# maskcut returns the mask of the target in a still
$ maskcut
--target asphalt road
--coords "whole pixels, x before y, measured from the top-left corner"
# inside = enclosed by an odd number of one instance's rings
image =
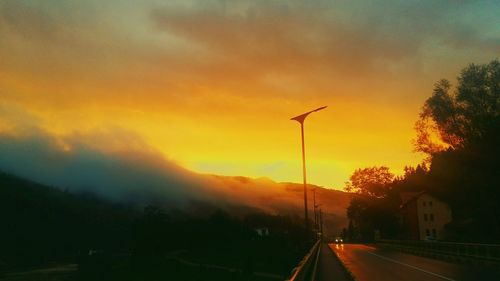
[[[467,280],[475,281],[492,280],[500,280],[500,269],[491,267],[475,267],[467,265],[461,265],[446,262],[378,248],[371,246],[359,244],[346,244],[342,245],[330,244],[329,247],[336,252],[340,259],[356,278],[357,281],[396,281],[400,280],[409,281],[438,281],[446,280],[450,281]]]

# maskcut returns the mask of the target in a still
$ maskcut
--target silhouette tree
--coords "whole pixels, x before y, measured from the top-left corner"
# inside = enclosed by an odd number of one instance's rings
[[[346,184],[345,190],[356,193],[347,210],[347,214],[350,221],[350,232],[364,240],[369,240],[373,235],[373,231],[377,229],[381,231],[382,236],[398,237],[398,224],[396,215],[400,201],[399,193],[406,191],[426,191],[436,196],[450,205],[453,213],[453,221],[447,226],[449,239],[476,242],[497,242],[500,235],[500,209],[496,207],[500,201],[500,174],[498,168],[500,153],[500,62],[494,60],[484,65],[472,64],[463,69],[459,75],[456,87],[452,87],[448,80],[442,79],[435,84],[431,97],[426,100],[415,126],[417,137],[415,141],[415,150],[428,155],[427,163],[416,167],[405,167],[405,175],[395,178],[386,167],[375,167],[356,170]]]
[[[482,65],[471,64],[462,71],[458,78],[458,85],[452,93],[452,86],[448,80],[442,79],[436,83],[431,97],[426,100],[415,126],[417,137],[415,141],[415,150],[431,155],[448,148],[455,149],[467,147],[486,141],[491,143],[498,142],[500,121],[500,63],[497,59],[488,64]]]
[[[379,230],[384,237],[395,237],[397,230],[397,210],[398,202],[396,197],[392,191],[392,185],[395,177],[389,170],[389,168],[383,166],[381,167],[372,167],[355,170],[346,184],[345,190],[356,194],[351,201],[347,211],[347,215],[350,221],[349,229],[355,239],[360,239],[364,241],[373,241],[375,230]]]
[[[390,196],[382,198],[370,197],[360,195],[356,195],[352,200],[347,210],[347,215],[349,219],[349,233],[354,240],[371,241],[374,239],[374,234],[376,230],[380,231],[383,238],[394,238],[397,236],[399,227],[398,224],[398,202],[393,200]]]
[[[411,186],[425,186],[427,190],[436,195],[451,205],[454,219],[449,226],[453,239],[473,241],[496,241],[500,235],[500,211],[496,206],[500,200],[498,183],[500,179],[498,169],[500,134],[500,61],[494,60],[487,64],[481,65],[471,64],[462,70],[457,80],[457,85],[453,88],[449,81],[443,79],[436,83],[431,97],[426,100],[415,127],[417,134],[415,149],[430,156],[428,172],[406,176],[404,181],[397,183],[398,188],[407,189]]]
[[[389,185],[394,179],[394,175],[390,172],[388,167],[381,166],[383,167],[373,167],[358,169],[351,175],[350,180],[346,185],[345,190],[349,192],[354,192],[363,195],[380,198],[386,196],[388,191]]]

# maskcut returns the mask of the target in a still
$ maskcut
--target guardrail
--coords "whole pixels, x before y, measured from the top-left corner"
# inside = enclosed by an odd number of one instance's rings
[[[321,240],[318,240],[311,249],[308,253],[301,261],[296,268],[293,269],[291,276],[285,281],[314,281],[316,278],[317,265],[319,258],[320,248],[321,244]]]
[[[500,245],[494,244],[457,243],[450,242],[424,241],[398,240],[393,240],[382,239],[377,240],[377,244],[399,250],[407,252],[432,256],[440,258],[462,261],[481,262],[500,264]]]

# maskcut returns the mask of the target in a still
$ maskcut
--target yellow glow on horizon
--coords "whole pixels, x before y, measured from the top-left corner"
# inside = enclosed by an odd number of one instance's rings
[[[154,1],[100,2],[73,1],[65,3],[26,1],[0,1],[0,9],[5,8],[15,16],[0,18],[0,130],[44,130],[54,135],[73,137],[107,150],[120,150],[128,145],[149,147],[167,159],[195,172],[269,178],[279,181],[302,182],[299,125],[289,118],[324,105],[329,107],[308,117],[305,123],[308,182],[329,187],[341,188],[355,168],[386,165],[396,174],[402,174],[404,166],[419,164],[424,156],[413,152],[414,125],[423,102],[432,92],[433,83],[442,78],[452,79],[462,67],[472,62],[482,63],[498,55],[482,36],[472,36],[467,45],[456,44],[463,27],[487,34],[497,34],[489,19],[496,18],[495,8],[454,5],[442,10],[452,13],[438,21],[421,21],[417,13],[428,16],[424,6],[414,9],[399,5],[362,7],[350,2],[303,5],[294,1],[278,6],[272,1],[253,1],[221,4],[217,1],[179,1],[163,6]],[[450,40],[441,40],[440,34],[431,32],[414,33],[415,19],[423,29],[449,30]],[[462,14],[457,25],[446,21]],[[409,10],[417,14],[409,18],[405,11]],[[475,21],[467,21],[470,15],[475,15]],[[390,14],[391,21],[381,20]]]
[[[294,105],[289,108],[281,107],[280,112],[262,112],[254,113],[255,108],[234,108],[232,112],[226,111],[224,115],[212,112],[204,113],[198,112],[181,114],[169,111],[147,111],[116,107],[111,104],[101,103],[88,106],[77,107],[70,110],[54,108],[47,112],[45,107],[34,107],[29,111],[37,115],[43,128],[57,135],[70,135],[76,132],[85,135],[99,131],[120,128],[135,134],[147,144],[161,152],[166,158],[196,172],[226,175],[240,175],[252,177],[267,177],[277,181],[301,182],[300,128],[296,122],[289,121],[289,117],[299,112],[309,110],[301,105]],[[348,107],[342,107],[342,103],[337,102],[337,106],[332,106],[322,112],[311,115],[305,124],[308,182],[328,187],[341,188],[354,169],[367,166],[380,165],[387,165],[396,173],[401,173],[404,166],[417,164],[422,160],[413,153],[410,141],[414,135],[411,125],[413,120],[393,121],[393,112],[368,119],[358,116],[347,118],[352,112]],[[117,138],[124,138],[115,132],[96,142],[108,143],[108,148],[115,140],[111,139],[115,134]],[[373,124],[386,124],[376,128]]]

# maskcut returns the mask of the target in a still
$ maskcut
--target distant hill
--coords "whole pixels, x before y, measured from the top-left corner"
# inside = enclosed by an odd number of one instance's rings
[[[105,194],[76,190],[66,186],[65,192],[60,188],[48,186],[15,176],[0,173],[0,195],[3,202],[2,206],[5,210],[24,209],[23,213],[28,216],[27,210],[32,210],[35,216],[47,211],[57,220],[62,220],[67,216],[78,215],[84,221],[89,221],[89,217],[100,216],[101,221],[118,216],[126,217],[133,216],[134,210],[140,210],[145,206],[151,204],[160,206],[168,210],[178,209],[193,215],[205,216],[217,209],[223,209],[235,216],[243,216],[250,213],[261,212],[278,215],[289,215],[299,217],[303,217],[303,185],[294,183],[278,183],[265,178],[254,179],[245,177],[235,177],[211,175],[202,175],[193,173],[193,177],[201,184],[205,183],[209,188],[199,192],[206,192],[205,197],[182,198],[182,204],[178,204],[166,197],[158,196],[151,196],[146,189],[145,194],[137,196],[138,201],[109,199]],[[329,234],[337,234],[347,223],[345,214],[350,198],[349,194],[345,192],[309,185],[309,189],[316,188],[317,204],[321,204],[324,213],[325,225],[325,232]],[[312,208],[312,192],[309,193],[310,218],[313,219]],[[63,220],[59,222],[65,224]]]
[[[301,219],[290,213],[284,216],[264,214],[261,209],[236,202],[229,204],[223,203],[223,210],[209,202],[195,201],[183,206],[184,210],[169,207],[168,201],[162,209],[152,205],[142,208],[142,204],[130,202],[125,204],[112,202],[89,193],[70,192],[0,172],[0,221],[2,225],[0,233],[0,276],[6,272],[24,271],[28,269],[53,267],[62,264],[78,264],[79,271],[68,273],[68,280],[124,280],[124,276],[132,274],[142,281],[145,276],[163,274],[166,253],[181,252],[189,259],[233,266],[286,274],[303,256],[310,246],[304,235]],[[234,178],[220,177],[216,180],[245,182],[246,186],[224,184],[228,189],[246,190],[261,181],[238,177]],[[267,185],[288,189],[283,197],[300,198],[297,185],[269,183]],[[284,202],[285,210],[294,210],[296,207],[286,207],[286,202],[271,196],[267,198],[272,209]],[[253,228],[265,226],[269,229],[270,237],[259,237]],[[218,202],[229,201],[233,199],[229,194]],[[171,276],[167,269],[164,276]],[[253,200],[260,201],[257,195]]]
[[[120,249],[131,243],[133,233],[128,230],[133,228],[135,221],[142,216],[142,209],[148,202],[119,202],[104,198],[100,195],[87,192],[63,190],[16,176],[0,172],[0,219],[3,231],[0,231],[0,268],[4,260],[10,264],[23,264],[38,263],[42,260],[50,261],[55,257],[61,258],[66,253],[78,253],[92,248],[109,249]],[[303,185],[293,183],[277,183],[268,179],[254,179],[243,177],[231,177],[208,175],[198,175],[206,180],[208,184],[215,186],[209,200],[191,200],[189,204],[172,206],[170,201],[159,201],[151,202],[171,211],[180,220],[182,216],[193,217],[211,216],[217,209],[223,209],[231,215],[243,217],[250,214],[262,212],[276,215],[291,216],[299,220],[303,213]],[[334,235],[346,224],[345,209],[349,201],[349,193],[309,185],[310,188],[316,187],[317,201],[324,210],[325,230],[327,234]],[[310,193],[310,205],[312,208],[312,193]],[[311,220],[314,215],[310,212]],[[58,241],[49,243],[46,241]]]
[[[59,205],[70,204],[75,200],[70,194],[89,194],[114,203],[141,208],[147,205],[156,205],[168,210],[179,210],[201,216],[208,214],[213,210],[222,208],[235,217],[260,211],[264,213],[297,216],[303,216],[303,193],[301,184],[287,183],[278,183],[265,178],[232,177],[202,174],[191,171],[166,158],[162,154],[143,143],[126,142],[112,149],[98,146],[75,139],[58,139],[52,135],[40,132],[31,136],[0,135],[0,170],[18,176],[16,185],[28,188],[27,194],[36,194],[36,188],[43,186],[55,186],[57,191],[64,190],[68,191],[63,193],[52,192]],[[338,232],[340,227],[346,226],[345,210],[349,201],[349,194],[342,192],[318,187],[317,192],[318,203],[322,205],[327,221],[326,231]],[[46,208],[43,196],[33,195],[26,203]],[[312,213],[312,192],[309,197],[309,205]],[[309,188],[317,187],[310,184]]]
[[[62,263],[76,263],[81,264],[89,271],[88,267],[94,265],[97,274],[102,266],[107,266],[111,262],[123,266],[123,262],[140,269],[143,260],[150,261],[151,257],[174,250],[189,250],[192,255],[197,256],[198,251],[211,260],[224,258],[225,262],[243,260],[255,256],[255,261],[262,261],[270,267],[287,272],[303,254],[301,243],[305,245],[307,241],[301,238],[301,221],[289,216],[274,216],[263,214],[262,210],[237,203],[230,205],[225,203],[224,210],[208,202],[193,201],[182,210],[178,208],[163,210],[155,206],[145,206],[137,203],[116,203],[89,193],[73,193],[0,172],[0,221],[2,225],[0,233],[0,275],[5,271],[13,271],[25,268],[51,266]],[[260,226],[262,222],[273,231],[273,236],[268,240],[255,239],[257,235],[251,227]],[[100,254],[94,258],[89,258],[90,249]],[[213,249],[224,249],[224,253],[219,253]],[[168,202],[162,207],[169,208]],[[91,260],[100,262],[95,264]]]
[[[33,209],[40,208],[41,214],[51,211],[50,215],[59,218],[65,213],[75,212],[80,216],[86,216],[81,209],[90,211],[89,202],[95,200],[94,204],[105,199],[107,203],[99,208],[108,208],[110,202],[118,206],[134,207],[137,211],[148,205],[155,205],[167,210],[180,210],[191,215],[204,216],[217,209],[224,209],[233,216],[243,216],[250,213],[263,212],[270,214],[301,217],[303,213],[303,193],[301,184],[287,183],[278,183],[266,178],[235,177],[200,174],[186,169],[162,156],[162,154],[143,143],[132,145],[126,142],[122,148],[102,148],[81,142],[76,139],[66,139],[62,147],[60,139],[42,132],[28,136],[0,135],[0,170],[19,177],[4,179],[4,184],[9,186],[11,202],[22,199],[19,203]],[[345,211],[349,201],[349,194],[342,192],[309,185],[309,188],[317,188],[317,200],[325,213],[326,231],[336,233],[346,225]],[[312,193],[309,194],[309,205],[312,214]],[[48,190],[48,186],[56,187]]]
[[[263,210],[270,213],[277,214],[291,214],[303,217],[303,185],[295,183],[280,183],[264,178],[255,179],[244,177],[211,176],[213,181],[214,177],[220,184],[215,184],[215,190],[226,203],[228,200]],[[308,196],[309,216],[312,221],[313,217],[313,196],[312,189],[316,187],[316,202],[323,209],[325,222],[324,231],[329,235],[334,235],[339,233],[343,227],[347,226],[346,208],[348,207],[351,197],[349,193],[321,187],[314,185],[308,185],[309,191]]]

